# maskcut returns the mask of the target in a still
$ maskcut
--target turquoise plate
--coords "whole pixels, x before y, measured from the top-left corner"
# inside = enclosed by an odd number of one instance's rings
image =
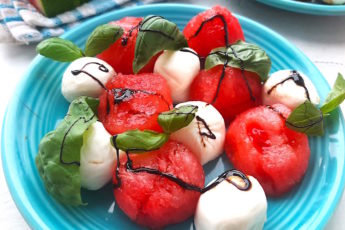
[[[330,5],[319,3],[321,4],[304,2],[292,0],[257,0],[257,1],[271,6],[290,11],[301,13],[319,15],[326,15],[330,16],[345,15],[345,5]]]
[[[30,226],[34,229],[86,229],[139,229],[140,227],[126,217],[114,202],[111,184],[97,192],[82,191],[83,198],[89,205],[75,208],[61,205],[53,200],[47,193],[35,167],[35,158],[40,140],[48,131],[53,130],[67,112],[68,104],[60,93],[61,76],[67,65],[38,56],[34,59],[27,73],[19,85],[10,103],[3,123],[2,138],[2,159],[5,176],[11,193],[18,208]],[[325,137],[310,138],[311,156],[308,170],[301,184],[294,190],[285,196],[275,199],[268,199],[268,218],[264,229],[320,229],[325,226],[334,211],[342,193],[344,185],[344,121],[341,111],[337,111],[327,118]],[[281,36],[261,25],[244,17],[238,16],[246,37],[247,41],[253,42],[264,48],[273,61],[272,71],[289,68],[300,70],[307,74],[315,84],[322,100],[330,89],[326,81],[317,69],[305,55]],[[64,37],[82,46],[90,32],[98,25],[127,16],[145,16],[149,14],[161,15],[175,22],[182,29],[191,17],[207,9],[199,6],[174,4],[157,4],[125,9],[112,12],[93,19],[66,33]],[[230,166],[225,156],[209,163],[205,168],[207,183]],[[190,229],[192,221],[189,220],[183,223],[169,227],[168,229]]]

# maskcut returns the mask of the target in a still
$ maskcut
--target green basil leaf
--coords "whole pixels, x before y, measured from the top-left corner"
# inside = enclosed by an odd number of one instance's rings
[[[70,41],[56,37],[54,38],[50,38],[45,40],[41,42],[37,45],[36,50],[41,55],[54,60],[62,62],[71,62],[75,60],[84,56],[82,50],[73,43]]]
[[[198,107],[193,105],[185,105],[178,108],[175,108],[167,112],[165,112],[161,113],[158,117],[158,122],[164,131],[164,132],[169,134],[189,125],[195,117],[195,115],[198,109]]]
[[[80,192],[81,186],[81,181],[79,168],[80,162],[80,152],[83,142],[83,134],[89,127],[93,123],[97,120],[94,110],[98,103],[96,99],[85,97],[80,97],[71,103],[68,113],[55,130],[50,132],[44,136],[40,143],[38,153],[36,157],[36,165],[47,191],[58,201],[64,204],[76,206],[84,204],[82,201]]]
[[[213,68],[214,66],[227,64],[227,66],[238,68],[242,68],[247,71],[257,73],[260,77],[261,81],[266,81],[271,67],[271,61],[265,51],[258,46],[254,44],[252,44],[239,40],[228,48],[224,47],[213,49],[206,59],[205,64],[205,69],[207,70]]]
[[[168,141],[169,137],[170,136],[164,133],[160,133],[149,130],[142,131],[138,130],[131,130],[117,135],[116,140],[116,142],[117,148],[126,152],[132,152],[141,153],[149,151],[151,151],[159,149],[162,145]]]
[[[306,101],[294,109],[289,116],[286,121],[286,123],[287,127],[298,132],[300,132],[304,133],[308,135],[316,136],[320,136],[323,135],[323,114],[320,109],[319,109],[313,104],[308,100],[306,100]]]
[[[138,37],[137,35],[135,50],[135,54],[133,62],[133,72],[138,73],[150,60],[154,56],[158,53],[163,50],[177,50],[184,47],[188,46],[185,38],[183,34],[178,29],[177,25],[159,16],[149,15],[144,19],[139,28]]]
[[[107,49],[107,48],[121,37],[124,31],[123,30],[120,26],[116,25],[109,24],[105,24],[105,25],[98,26],[91,34],[88,39],[86,43],[85,53],[87,57],[88,56],[93,57]]]
[[[345,99],[345,80],[341,74],[339,72],[336,80],[332,89],[326,98],[325,102],[324,103],[321,108],[320,108],[323,113],[328,113],[332,111],[342,103]]]

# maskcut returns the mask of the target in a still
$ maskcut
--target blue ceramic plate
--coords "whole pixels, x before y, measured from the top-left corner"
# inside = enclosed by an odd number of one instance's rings
[[[294,11],[294,12],[310,14],[319,15],[328,15],[330,16],[345,15],[345,5],[330,5],[319,3],[321,4],[304,2],[293,0],[257,0],[257,1],[271,6],[290,11]]]
[[[82,191],[84,201],[88,202],[87,206],[74,208],[61,205],[53,200],[47,193],[35,167],[35,158],[40,140],[47,132],[54,129],[67,112],[68,104],[60,93],[61,76],[67,65],[37,56],[32,63],[27,73],[16,90],[15,94],[8,108],[3,125],[2,146],[2,156],[3,166],[8,185],[14,200],[23,216],[33,229],[71,229],[78,228],[101,229],[140,229],[135,223],[129,220],[115,204],[110,185],[97,192]],[[264,229],[295,229],[303,227],[307,229],[320,229],[325,226],[335,209],[344,187],[344,121],[341,112],[337,111],[327,118],[325,137],[310,138],[311,156],[309,167],[303,181],[296,189],[285,196],[275,199],[269,199],[268,206],[268,218]],[[272,72],[281,69],[292,68],[302,71],[308,75],[316,86],[319,94],[323,100],[330,89],[326,81],[317,69],[305,55],[282,37],[269,29],[251,20],[238,16],[246,37],[247,41],[255,43],[264,48],[273,61]],[[181,30],[189,19],[206,8],[198,6],[173,4],[162,4],[124,9],[106,14],[91,20],[65,34],[64,37],[82,46],[90,32],[98,25],[127,16],[145,16],[149,14],[161,15],[178,24]],[[225,156],[208,164],[205,168],[207,183],[230,166]],[[190,229],[191,220],[169,227],[169,229]]]

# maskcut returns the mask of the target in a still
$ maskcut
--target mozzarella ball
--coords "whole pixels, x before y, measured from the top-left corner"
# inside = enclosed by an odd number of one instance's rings
[[[215,187],[204,193],[200,197],[194,218],[195,225],[197,230],[226,230],[230,229],[243,230],[247,230],[262,229],[266,220],[267,202],[265,194],[261,186],[254,177],[248,176],[248,178],[251,182],[251,186],[249,190],[243,191],[238,188],[226,180],[224,180]],[[237,180],[244,180],[240,178]]]
[[[177,51],[173,51],[167,50],[162,53],[158,58],[155,63],[154,68],[154,73],[158,73],[166,79],[172,94],[173,101],[177,103],[185,101],[188,99],[189,91],[190,86],[195,76],[199,73],[200,69],[200,61],[196,53],[196,52],[189,48],[183,50],[190,50],[191,52]],[[194,52],[195,54],[191,53]]]
[[[82,187],[91,190],[95,190],[99,189],[103,186],[112,178],[112,174],[116,164],[116,151],[112,145],[110,140],[111,136],[105,129],[101,122],[96,121],[96,122],[92,124],[84,134],[83,139],[83,144],[81,149],[80,162],[80,169],[81,183]],[[122,154],[124,152],[119,152]]]
[[[335,4],[333,5],[339,4],[337,5],[344,4],[345,2],[345,0],[323,0],[324,3],[331,4]]]
[[[77,98],[81,96],[88,96],[96,98],[100,95],[105,86],[106,82],[116,74],[113,68],[108,64],[102,60],[92,57],[84,57],[76,60],[71,63],[68,67],[64,73],[62,81],[62,88],[61,88],[63,96],[70,102]]]
[[[176,105],[177,108],[186,105],[193,105],[198,107],[195,118],[193,120],[189,125],[171,134],[171,139],[175,140],[187,146],[199,159],[201,164],[205,164],[210,161],[216,158],[223,153],[223,148],[225,137],[225,125],[224,120],[220,113],[211,105],[204,102],[198,101],[190,101]]]
[[[292,70],[281,70],[272,74],[265,83],[263,89],[263,103],[267,105],[272,105],[278,103],[283,104],[287,106],[291,109],[294,109],[308,99],[307,95],[309,94],[310,101],[314,104],[319,104],[320,100],[317,92],[315,87],[311,81],[307,76],[302,73]],[[304,89],[303,84],[305,87]]]

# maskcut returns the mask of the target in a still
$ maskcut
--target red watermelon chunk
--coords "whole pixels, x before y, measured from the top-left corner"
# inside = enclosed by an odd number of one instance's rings
[[[218,47],[222,47],[226,46],[226,30],[227,32],[229,45],[239,40],[244,40],[244,35],[241,27],[236,17],[233,16],[229,10],[223,7],[219,6],[214,6],[214,7],[199,14],[192,18],[187,24],[183,32],[188,42],[189,47],[196,51],[200,56],[205,57],[209,54],[211,50]],[[225,29],[224,24],[227,28]]]
[[[113,67],[116,72],[124,74],[133,74],[133,62],[135,50],[136,40],[138,33],[139,26],[143,19],[144,18],[138,17],[126,17],[116,21],[109,23],[123,27],[124,32],[121,38],[119,39],[107,49],[97,56],[99,58],[105,61]],[[151,60],[139,73],[152,73],[155,61],[159,55],[157,55],[151,59]]]
[[[307,169],[310,153],[308,142],[308,137],[304,134],[293,131],[286,127],[285,122],[285,118],[290,114],[291,110],[282,104],[276,104],[271,107],[261,106],[251,109],[241,114],[233,121],[228,130],[226,137],[225,147],[226,153],[235,168],[255,177],[260,182],[267,196],[279,196],[289,191],[297,184],[301,181]]]
[[[202,70],[195,78],[191,86],[190,93],[190,100],[198,100],[210,103],[220,112],[227,123],[236,117],[236,115],[248,109],[261,104],[261,95],[262,87],[259,76],[256,73],[244,71],[244,76],[239,68],[226,67],[224,78],[223,78],[217,93],[217,88],[222,75],[223,67],[221,64],[208,70]],[[249,84],[249,88],[244,77],[245,76]],[[249,89],[251,90],[253,98],[251,96]]]
[[[98,110],[99,119],[110,134],[115,135],[129,130],[136,129],[144,130],[148,129],[160,132],[162,130],[157,121],[159,113],[170,110],[172,107],[172,101],[170,91],[165,79],[159,75],[151,73],[152,74],[125,75],[119,74],[113,77],[106,85],[107,90],[104,91],[100,97],[100,104]]]
[[[133,173],[125,168],[125,164],[127,160],[125,156],[120,160],[121,164],[119,174],[121,182],[121,187],[113,189],[117,205],[134,221],[139,224],[154,229],[160,229],[167,225],[182,222],[194,214],[200,193],[196,191],[187,190],[176,183],[164,177],[143,172]],[[150,152],[143,154],[130,154],[130,157],[133,162],[133,168],[145,167],[159,170],[159,171],[171,174],[188,183],[203,188],[204,184],[204,175],[203,168],[194,154],[186,146],[174,141],[169,141],[157,151]],[[117,184],[116,176],[114,174],[114,184]]]

